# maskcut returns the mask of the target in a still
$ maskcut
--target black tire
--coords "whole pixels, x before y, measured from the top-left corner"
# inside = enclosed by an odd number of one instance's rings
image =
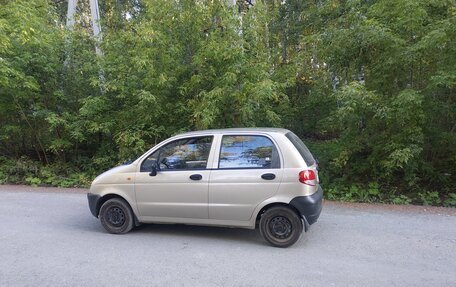
[[[268,209],[262,214],[259,225],[261,234],[267,242],[276,247],[288,247],[294,244],[301,236],[303,229],[302,219],[297,215],[295,211],[285,206],[276,206]]]
[[[99,214],[99,218],[102,225],[109,233],[116,234],[123,234],[129,232],[133,228],[134,222],[133,213],[129,205],[125,200],[118,198],[114,198],[108,200],[101,206]]]

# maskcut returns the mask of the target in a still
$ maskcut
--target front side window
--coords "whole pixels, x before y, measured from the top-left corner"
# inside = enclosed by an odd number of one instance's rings
[[[273,143],[268,137],[262,136],[238,135],[229,136],[224,136],[223,135],[219,160],[219,168],[226,168],[230,169],[243,168],[280,168],[280,161],[277,149]]]
[[[206,137],[200,137],[180,139],[167,144],[147,157],[141,165],[141,172],[150,172],[154,166],[159,166],[159,170],[181,170],[202,169],[206,168],[213,138],[211,135]]]

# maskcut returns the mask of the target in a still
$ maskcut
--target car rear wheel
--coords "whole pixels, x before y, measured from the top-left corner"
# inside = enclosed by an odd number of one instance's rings
[[[268,209],[262,214],[259,225],[261,234],[267,242],[276,247],[287,247],[292,245],[299,239],[303,229],[302,219],[291,209],[285,206],[277,206]]]
[[[101,223],[106,230],[111,233],[116,234],[123,234],[129,232],[133,227],[134,220],[133,219],[133,214],[129,205],[125,200],[118,198],[114,198],[106,201],[101,207],[100,211],[99,216]]]

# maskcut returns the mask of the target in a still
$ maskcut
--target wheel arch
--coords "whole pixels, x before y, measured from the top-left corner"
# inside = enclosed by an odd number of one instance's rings
[[[282,206],[290,208],[291,210],[295,212],[297,216],[302,218],[302,216],[298,210],[293,206],[287,203],[281,202],[272,202],[262,207],[258,213],[257,212],[255,223],[255,228],[257,228],[261,217],[264,213],[267,210],[273,207],[278,206]],[[307,230],[306,224],[304,224],[305,230]]]

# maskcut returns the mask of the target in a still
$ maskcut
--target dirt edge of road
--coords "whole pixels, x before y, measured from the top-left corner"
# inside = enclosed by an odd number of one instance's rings
[[[36,186],[20,185],[0,185],[0,192],[31,192],[52,193],[87,193],[89,189],[83,188],[70,188],[48,187]]]
[[[427,206],[411,205],[393,205],[395,204],[367,203],[343,202],[325,200],[325,204],[323,205],[344,208],[349,208],[354,210],[365,211],[381,211],[404,212],[410,212],[424,214],[430,214],[450,216],[456,216],[456,208],[446,207]]]
[[[359,203],[349,202],[342,202],[325,200],[323,205],[335,207],[346,208],[361,211],[379,211],[412,212],[426,214],[446,215],[451,216],[456,216],[456,208],[439,207],[431,206],[404,205],[382,204]],[[52,193],[76,193],[83,194],[88,192],[88,189],[84,188],[69,188],[47,187],[36,187],[24,185],[0,185],[0,192],[29,192]]]

